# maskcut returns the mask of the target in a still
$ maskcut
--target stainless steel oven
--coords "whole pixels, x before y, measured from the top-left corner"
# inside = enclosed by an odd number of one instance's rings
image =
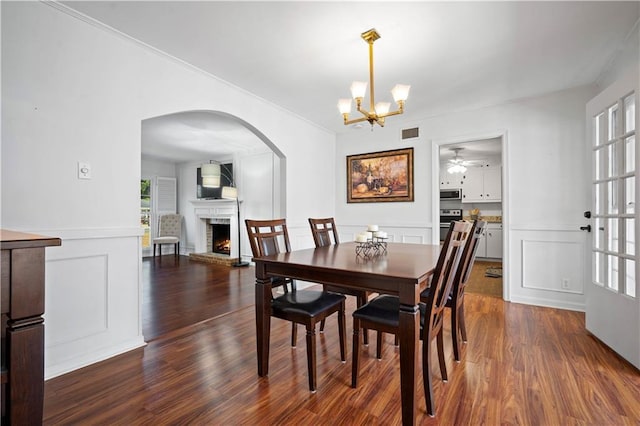
[[[444,241],[450,225],[452,221],[457,221],[462,220],[462,209],[440,209],[440,241]]]

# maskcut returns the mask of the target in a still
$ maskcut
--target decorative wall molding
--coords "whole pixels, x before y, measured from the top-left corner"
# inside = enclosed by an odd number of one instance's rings
[[[14,227],[9,228],[15,231],[39,234],[40,235],[55,236],[65,240],[95,239],[108,238],[142,237],[144,233],[144,229],[141,227],[111,228],[89,228],[67,229],[57,229],[53,228],[45,229],[38,229]]]
[[[51,260],[46,260],[46,271],[49,276],[62,276],[66,278],[58,280],[55,287],[47,285],[45,308],[45,323],[50,330],[47,334],[46,348],[51,348],[88,337],[104,333],[108,330],[109,316],[108,265],[109,257],[106,253],[92,256],[82,256]],[[69,274],[65,271],[81,271],[81,273]],[[53,308],[65,306],[63,310]],[[52,334],[51,329],[57,330]],[[82,317],[82,321],[77,320]]]
[[[142,228],[43,230],[43,234],[62,237],[62,245],[46,252],[45,279],[45,378],[51,378],[138,347],[145,345],[141,319],[142,294],[141,283],[141,242]]]
[[[550,241],[528,239],[521,241],[522,247],[522,287],[532,289],[579,294],[584,294],[584,245],[573,241]],[[574,266],[579,264],[579,269],[575,271]]]
[[[510,292],[510,301],[520,303],[579,311],[585,311],[585,289],[586,281],[590,279],[586,266],[586,237],[584,232],[569,229],[565,231],[559,231],[554,229],[538,230],[532,230],[512,229],[511,236],[513,251],[511,267],[504,282],[508,283]]]

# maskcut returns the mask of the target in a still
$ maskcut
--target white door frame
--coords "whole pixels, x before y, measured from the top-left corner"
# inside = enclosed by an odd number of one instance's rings
[[[501,142],[502,182],[502,214],[503,236],[503,299],[509,302],[510,298],[509,273],[510,257],[509,234],[509,206],[508,155],[507,130],[497,130],[488,132],[443,139],[432,139],[432,146],[432,244],[439,244],[439,230],[435,230],[439,222],[440,199],[439,197],[440,167],[440,148],[446,145],[478,141],[480,140],[500,138]]]

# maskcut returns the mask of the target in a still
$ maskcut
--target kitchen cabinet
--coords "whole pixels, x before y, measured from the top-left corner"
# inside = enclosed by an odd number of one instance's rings
[[[463,185],[463,175],[459,173],[454,173],[452,174],[447,171],[446,167],[442,167],[440,171],[440,189],[460,189]]]
[[[480,258],[489,258],[502,259],[503,243],[502,236],[503,238],[502,224],[489,223],[485,229],[483,238],[479,241],[476,256]]]
[[[501,181],[501,167],[469,167],[464,175],[464,183],[462,186],[462,203],[493,202],[501,202],[501,192],[502,188]]]

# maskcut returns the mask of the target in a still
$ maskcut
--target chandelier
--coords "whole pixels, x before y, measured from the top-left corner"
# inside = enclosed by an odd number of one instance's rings
[[[352,83],[350,88],[352,96],[356,103],[357,111],[363,114],[363,117],[351,120],[349,120],[349,115],[351,111],[351,99],[340,99],[338,103],[338,109],[343,116],[345,125],[366,121],[370,123],[373,129],[374,122],[383,127],[387,117],[404,113],[404,103],[409,95],[410,85],[397,84],[391,91],[394,99],[398,106],[398,110],[390,112],[390,102],[381,102],[375,103],[374,92],[373,63],[373,43],[381,37],[375,29],[371,29],[361,34],[361,36],[369,45],[369,63],[370,107],[368,111],[362,108],[362,102],[364,98],[367,86],[367,82],[356,81]]]

